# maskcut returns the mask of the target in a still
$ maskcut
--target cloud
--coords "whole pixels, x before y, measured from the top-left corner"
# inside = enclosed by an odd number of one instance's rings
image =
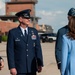
[[[44,10],[40,11],[38,11],[39,15],[47,16],[51,16],[53,14],[51,12],[47,12]]]
[[[5,13],[5,3],[1,1],[0,2],[0,15],[4,15]]]
[[[66,25],[68,23],[67,18],[67,14],[68,10],[72,7],[75,7],[75,5],[74,0],[38,0],[38,4],[36,4],[36,11],[37,9],[36,14],[38,17],[42,17],[41,18],[38,22],[39,24],[43,24],[44,23],[45,24],[52,25],[52,29],[53,27],[56,32],[57,32],[58,29],[64,25]],[[65,8],[65,6],[66,6],[66,7]]]
[[[55,32],[58,30],[56,29],[60,29],[58,28],[66,24],[67,21],[64,19],[66,19],[65,14],[66,16],[66,11],[61,10],[49,11],[41,10],[37,10],[36,13],[37,16],[42,18],[38,21],[38,24],[44,24],[51,25]],[[63,16],[62,17],[62,15],[63,15]],[[66,21],[66,22],[65,23],[65,21]]]
[[[50,11],[40,10],[42,11],[37,11],[37,13],[41,15],[48,16],[57,15],[65,13],[62,11],[57,10],[59,11]]]
[[[0,0],[0,15],[5,15],[5,2],[8,2],[12,0]]]
[[[58,11],[60,10],[56,11],[50,11],[40,10],[42,11],[37,11],[36,13],[39,18],[40,15],[41,19],[40,23],[41,21],[41,24],[43,19],[43,22],[49,24],[47,23],[52,22],[57,19],[57,18],[65,13],[64,11]]]
[[[5,3],[1,1],[0,2],[0,9],[2,9],[4,7]]]
[[[12,0],[0,0],[0,1],[5,2],[10,2]]]
[[[55,11],[56,14],[63,14],[65,12],[63,11]]]

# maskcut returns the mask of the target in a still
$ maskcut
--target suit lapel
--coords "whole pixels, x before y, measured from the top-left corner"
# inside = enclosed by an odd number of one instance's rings
[[[32,34],[31,28],[29,26],[28,28],[28,42],[30,42]]]

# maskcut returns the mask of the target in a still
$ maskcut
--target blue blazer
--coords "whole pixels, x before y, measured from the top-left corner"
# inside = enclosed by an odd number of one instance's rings
[[[32,72],[36,72],[37,70],[37,66],[43,66],[43,61],[42,52],[41,48],[40,41],[37,30],[33,28],[28,27],[28,40],[26,43],[25,37],[22,33],[21,29],[19,28],[21,27],[16,27],[18,28],[15,28],[9,31],[7,43],[7,56],[9,69],[14,68],[16,68],[18,73],[27,73],[28,71],[28,73]]]
[[[55,56],[58,68],[59,70],[60,68],[59,64],[60,65],[62,65],[57,63],[61,63],[61,53],[62,41],[62,36],[68,32],[68,26],[67,25],[59,29],[57,33],[57,37],[55,47]]]

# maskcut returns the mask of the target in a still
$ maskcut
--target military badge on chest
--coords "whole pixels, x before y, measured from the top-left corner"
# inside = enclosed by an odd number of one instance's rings
[[[32,40],[36,40],[36,36],[32,30],[32,37],[31,35]]]
[[[35,44],[36,36],[33,31],[31,31],[32,33],[31,39],[34,41],[33,45],[35,48]]]

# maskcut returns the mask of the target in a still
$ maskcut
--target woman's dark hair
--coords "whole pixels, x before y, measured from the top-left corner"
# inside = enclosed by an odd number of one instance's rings
[[[68,31],[67,36],[71,39],[75,39],[75,17],[71,17],[71,20],[70,18],[68,25],[69,29],[69,33]]]

